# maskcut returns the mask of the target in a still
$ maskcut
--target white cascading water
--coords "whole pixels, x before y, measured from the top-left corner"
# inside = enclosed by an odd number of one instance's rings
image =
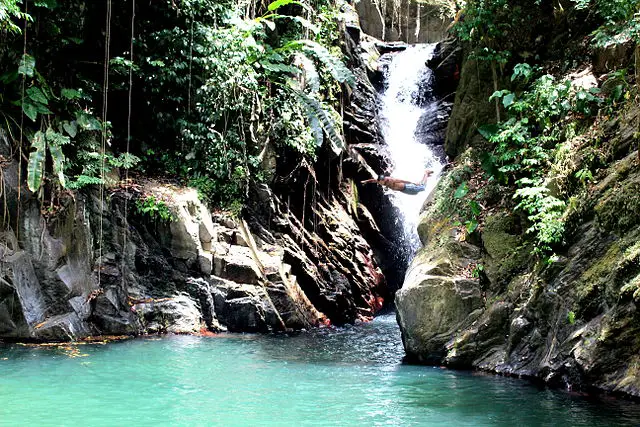
[[[380,114],[382,133],[394,165],[392,177],[418,183],[422,180],[425,170],[429,169],[434,172],[427,182],[426,191],[413,195],[390,191],[393,203],[398,209],[401,215],[397,219],[404,230],[406,258],[410,262],[420,245],[417,228],[420,210],[425,200],[437,183],[438,177],[444,165],[419,133],[419,125],[431,122],[436,118],[438,102],[429,95],[424,99],[426,85],[430,85],[432,80],[432,72],[425,63],[433,54],[435,44],[409,46],[405,51],[395,54],[385,73],[386,88],[383,94]]]

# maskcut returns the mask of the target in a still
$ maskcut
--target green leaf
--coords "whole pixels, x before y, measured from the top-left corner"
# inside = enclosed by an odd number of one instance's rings
[[[502,100],[502,103],[505,108],[507,108],[511,105],[512,105],[515,99],[515,94],[511,93],[510,93],[506,95],[505,95]]]
[[[43,7],[49,9],[54,9],[58,6],[57,1],[58,0],[35,0],[34,5],[38,7]]]
[[[76,121],[64,121],[62,125],[63,128],[71,138],[75,138],[77,134],[77,125]]]
[[[31,142],[31,147],[36,150],[30,153],[27,169],[27,183],[29,190],[35,193],[41,188],[44,171],[44,167],[46,156],[46,146],[45,135],[39,130],[34,136]]]
[[[520,63],[515,66],[514,69],[513,73],[511,77],[511,81],[514,81],[516,78],[521,77],[523,78],[525,82],[529,82],[528,81],[531,76],[533,72],[532,68],[529,64],[525,63]]]
[[[495,99],[496,98],[501,98],[507,94],[508,94],[511,92],[507,90],[498,90],[500,91],[496,91],[490,96],[489,101],[491,101]]]
[[[44,104],[37,102],[36,102],[33,104],[37,112],[37,113],[42,114],[52,114],[52,113]]]
[[[48,99],[44,93],[39,87],[33,86],[29,88],[26,91],[27,96],[34,101],[38,102],[42,104],[47,105],[49,100]]]
[[[496,124],[487,124],[489,125],[484,125],[480,127],[478,127],[478,131],[485,139],[489,140],[498,133],[500,129],[498,125]]]
[[[24,75],[28,77],[33,77],[35,68],[35,59],[32,55],[24,54],[20,62],[18,70],[18,74]]]
[[[454,198],[456,199],[460,199],[464,197],[470,191],[466,182],[462,182],[456,190],[454,194]]]
[[[267,6],[268,11],[273,11],[278,9],[279,8],[289,4],[297,4],[303,6],[305,6],[303,4],[296,0],[276,0],[271,3]]]
[[[22,105],[22,108],[25,115],[35,122],[38,112],[36,106],[28,100],[26,98],[25,101]]]
[[[76,112],[76,118],[77,124],[81,129],[85,130],[94,131],[99,131],[103,129],[100,123],[96,118],[89,114],[82,112]]]
[[[465,223],[466,229],[468,234],[472,234],[478,227],[478,222],[474,220],[470,220],[472,221],[466,221]]]
[[[481,208],[477,201],[473,200],[472,200],[470,201],[469,202],[469,206],[471,210],[473,216],[475,217],[479,216],[481,212]]]
[[[58,181],[63,188],[67,187],[64,174],[64,169],[65,157],[60,146],[53,144],[49,145],[49,150],[51,157],[53,161],[53,170],[58,179]]]
[[[61,91],[61,96],[69,100],[77,99],[82,98],[82,93],[79,91],[75,89],[71,89],[63,88]]]

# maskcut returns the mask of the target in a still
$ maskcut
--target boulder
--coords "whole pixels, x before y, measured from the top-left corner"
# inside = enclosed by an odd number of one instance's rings
[[[264,288],[259,286],[235,283],[215,278],[212,284],[215,288],[213,292],[215,303],[215,309],[221,322],[232,332],[264,332],[285,330],[286,327]]]
[[[133,306],[142,321],[142,325],[146,333],[195,333],[200,331],[203,323],[202,315],[196,303],[187,295],[179,295],[172,298],[160,299],[153,301],[140,303]]]
[[[396,293],[396,300],[397,317],[407,355],[416,360],[428,363],[441,363],[446,355],[446,346],[455,332],[468,326],[481,314],[484,303],[483,292],[478,281],[456,275],[457,271],[461,266],[474,262],[480,254],[479,249],[462,242],[452,241],[438,249],[423,249],[412,263],[407,273],[404,286]]]

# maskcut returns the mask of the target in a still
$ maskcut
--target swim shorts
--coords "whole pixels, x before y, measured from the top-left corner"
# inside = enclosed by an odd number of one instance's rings
[[[425,190],[425,186],[424,185],[420,185],[409,183],[405,183],[404,185],[404,189],[401,191],[404,193],[414,195]]]

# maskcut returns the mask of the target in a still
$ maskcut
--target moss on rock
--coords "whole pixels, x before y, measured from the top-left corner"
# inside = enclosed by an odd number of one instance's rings
[[[631,227],[640,223],[640,176],[627,182],[618,183],[605,194],[601,200],[595,207],[596,216],[599,226],[608,231],[615,231],[621,233],[628,231]]]

